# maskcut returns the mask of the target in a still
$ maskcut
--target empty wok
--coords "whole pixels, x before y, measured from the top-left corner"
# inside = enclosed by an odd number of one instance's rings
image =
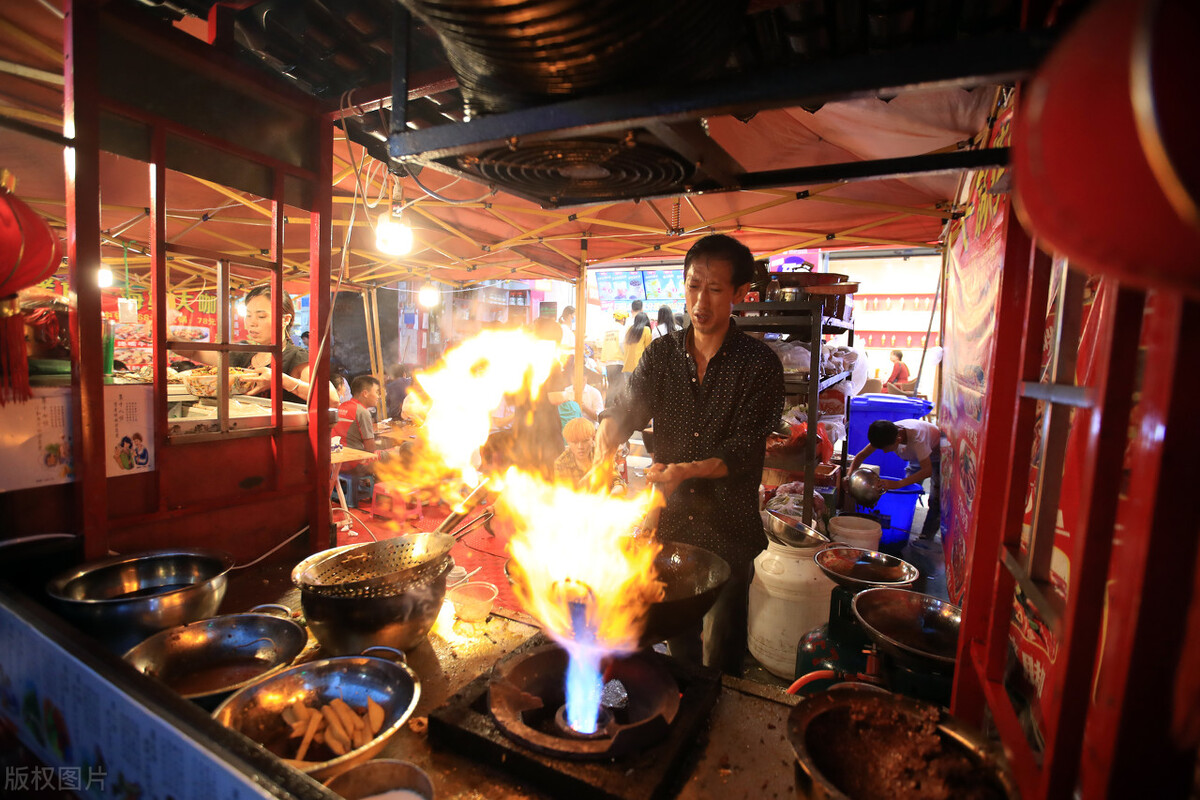
[[[644,648],[681,634],[700,621],[714,603],[720,591],[731,575],[731,570],[727,562],[715,554],[696,546],[667,542],[655,558],[655,565],[659,580],[665,584],[664,598],[651,605],[647,613],[645,626],[638,645]],[[506,562],[505,573],[511,583],[510,565]]]
[[[211,711],[232,692],[288,666],[303,650],[307,642],[307,632],[289,618],[260,613],[269,609],[290,613],[286,606],[270,604],[256,607],[248,613],[223,615],[164,630],[148,638],[125,653],[124,659],[140,671],[163,682],[184,697]]]

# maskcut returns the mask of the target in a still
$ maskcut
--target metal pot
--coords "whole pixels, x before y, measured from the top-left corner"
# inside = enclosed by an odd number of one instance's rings
[[[212,713],[215,720],[249,738],[277,756],[285,759],[295,753],[299,740],[290,737],[290,727],[281,715],[295,701],[314,709],[339,698],[357,710],[365,709],[370,698],[383,707],[384,719],[380,732],[366,744],[333,759],[297,766],[318,781],[325,781],[378,754],[411,715],[420,697],[420,683],[416,674],[406,665],[403,653],[385,648],[369,648],[360,656],[330,658],[296,665],[255,682],[233,694]],[[390,658],[368,656],[371,650],[390,651]]]
[[[124,555],[87,563],[58,575],[48,583],[46,589],[58,611],[72,623],[94,636],[119,654],[123,654],[140,641],[159,631],[215,615],[227,588],[227,574],[234,564],[233,556],[216,550],[179,548]]]
[[[919,727],[921,718],[934,720],[942,752],[973,769],[974,777],[990,784],[995,795],[1015,800],[1020,797],[1016,784],[1002,757],[989,746],[984,738],[935,705],[869,688],[846,687],[809,696],[794,707],[788,716],[787,735],[798,761],[796,786],[799,797],[815,800],[863,800],[876,795],[872,793],[852,795],[838,787],[847,773],[856,769],[864,762],[897,757],[894,751],[872,753],[865,750],[865,740],[855,741],[855,732],[862,729],[864,718],[877,713],[889,725],[898,725],[897,719],[912,716],[914,731]],[[907,795],[920,800],[920,793]]]
[[[303,651],[308,639],[306,631],[288,617],[290,611],[285,605],[268,604],[254,607],[249,613],[224,615],[165,630],[151,636],[127,652],[123,658],[140,671],[163,682],[183,696],[209,710],[214,708],[231,693],[286,667]],[[281,610],[285,617],[273,616],[259,612],[267,609]]]
[[[451,559],[444,556],[432,575],[416,582],[405,584],[393,593],[372,594],[368,596],[329,596],[316,591],[300,581],[312,558],[329,557],[329,550],[301,562],[292,571],[292,581],[300,590],[301,603],[309,628],[325,651],[338,655],[358,653],[372,646],[383,646],[406,650],[416,646],[431,630],[439,612],[446,592],[447,575],[452,567]],[[351,550],[359,545],[351,545],[337,550]]]
[[[882,496],[887,491],[882,484],[880,476],[874,471],[866,468],[859,468],[849,476],[847,488],[852,497],[862,505],[868,507],[874,507]]]
[[[867,589],[856,595],[852,603],[852,609],[863,630],[881,650],[891,656],[899,664],[919,670],[953,671],[956,661],[962,612],[960,608],[938,598],[901,588],[880,587]]]

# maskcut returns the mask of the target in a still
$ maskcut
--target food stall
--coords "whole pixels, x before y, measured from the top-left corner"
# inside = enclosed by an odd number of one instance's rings
[[[1088,327],[1074,314],[1088,284],[1038,249],[1008,207],[1012,88],[1031,74],[1088,2],[1056,4],[1055,11],[998,3],[994,16],[859,15],[847,25],[804,5],[715,3],[703,13],[672,14],[639,53],[620,51],[594,73],[562,53],[469,49],[426,3],[363,1],[334,14],[326,3],[298,3],[278,20],[261,3],[51,1],[21,14],[31,60],[62,52],[64,133],[52,116],[2,114],[5,132],[30,162],[67,164],[65,198],[37,190],[40,213],[64,230],[73,298],[70,386],[39,387],[17,412],[40,432],[21,444],[59,480],[37,479],[0,494],[0,513],[10,525],[0,587],[0,734],[54,774],[54,787],[88,796],[334,797],[349,761],[395,758],[417,764],[433,779],[439,797],[859,796],[818,745],[845,732],[829,719],[872,710],[902,714],[925,742],[959,742],[955,763],[984,774],[985,797],[1127,796],[1150,768],[1173,788],[1185,785],[1195,760],[1195,715],[1169,712],[1172,697],[1195,699],[1195,543],[1169,499],[1195,401],[1174,378],[1195,325],[1194,280],[1125,269]],[[474,511],[454,495],[467,481],[462,470],[415,563],[326,581],[305,570],[343,565],[346,558],[393,557],[398,538],[341,549],[330,521],[330,409],[283,399],[283,336],[252,346],[236,338],[230,316],[237,296],[251,285],[270,285],[273,320],[284,316],[283,295],[300,283],[309,300],[313,386],[329,381],[329,297],[347,284],[368,296],[397,280],[459,288],[516,277],[571,279],[585,315],[589,265],[631,257],[680,257],[697,234],[718,229],[744,238],[757,254],[819,246],[953,249],[959,262],[943,281],[948,380],[942,411],[955,423],[954,506],[943,533],[962,602],[950,710],[859,687],[802,699],[757,683],[689,667],[634,636],[622,661],[624,696],[594,704],[610,716],[601,735],[573,722],[559,688],[567,664],[547,643],[587,628],[569,614],[565,623],[532,601],[530,567],[540,562],[498,549],[486,567],[501,592],[511,557],[526,576],[512,579],[526,594],[472,623],[445,603],[450,555],[488,533],[446,547]],[[279,684],[267,717],[212,713],[134,668],[72,605],[86,605],[94,576],[149,550],[171,552],[157,583],[123,582],[105,600],[138,601],[211,587],[192,627],[269,602],[309,627],[294,663],[327,683]],[[1068,547],[1075,581],[1056,585],[1053,536],[1057,496],[1040,493],[1035,518],[1044,531],[1022,551],[1020,511],[1038,403],[1091,410],[1073,455],[1083,489]],[[146,282],[150,385],[125,385],[106,376],[98,273],[117,251]],[[334,636],[352,629],[364,599],[403,602],[393,622],[434,612],[400,658],[332,645],[313,603],[330,600]],[[184,281],[212,288],[215,319],[208,336],[172,323],[170,299]],[[426,245],[412,257],[363,256],[363,239],[386,221],[414,221]],[[1137,433],[1127,444],[1130,402],[1113,365],[1135,362],[1138,348],[1115,333],[1141,327],[1146,352]],[[1097,372],[1077,387],[1066,378],[1075,365],[1055,354],[1042,382],[1041,341],[1098,343]],[[269,400],[240,395],[230,359],[240,353],[267,353],[274,366]],[[219,361],[210,386],[169,382],[168,353],[202,351]],[[1009,663],[1011,600],[1017,598],[1032,639],[1049,630],[1053,648]],[[1045,412],[1045,464],[1067,456],[1069,415]],[[1019,676],[1036,686],[1032,729],[1010,704]],[[1150,680],[1133,644],[1173,667],[1171,682]],[[146,184],[146,202],[112,203],[132,174]],[[1188,611],[1162,626],[1143,596]],[[113,425],[145,422],[143,465],[132,450],[133,433]],[[605,519],[579,510],[558,521],[559,532]],[[897,776],[865,758],[870,778],[901,792]],[[184,217],[198,185],[221,196]],[[1134,586],[1109,577],[1132,551]],[[515,19],[482,22],[500,38],[522,28]],[[662,82],[625,94],[630,76],[656,74]],[[538,491],[503,492],[491,505],[528,502]],[[244,702],[286,668],[240,688]],[[128,471],[110,437],[131,439]],[[699,581],[676,598],[691,601],[713,587]],[[502,61],[518,78],[472,68]],[[1161,546],[1178,555],[1167,568],[1150,556]],[[12,780],[47,779],[23,762]],[[433,570],[393,592],[407,569]],[[566,608],[608,601],[620,585]],[[44,94],[47,69],[24,70]],[[1124,445],[1143,459],[1122,473]],[[494,348],[497,357],[524,355],[525,345]],[[907,776],[928,761],[899,759]],[[138,243],[121,226],[146,224]]]

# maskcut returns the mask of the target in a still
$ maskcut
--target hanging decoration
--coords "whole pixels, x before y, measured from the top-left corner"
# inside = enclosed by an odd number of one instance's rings
[[[35,285],[52,275],[61,262],[61,242],[44,219],[13,194],[15,180],[7,170],[0,172],[0,406],[13,402],[23,402],[32,396],[25,347],[25,323],[16,294],[20,290]]]

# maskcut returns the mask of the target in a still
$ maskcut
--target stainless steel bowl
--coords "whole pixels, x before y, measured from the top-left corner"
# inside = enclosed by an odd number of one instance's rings
[[[289,618],[260,613],[269,609],[290,614],[288,607],[273,604],[254,607],[249,613],[223,615],[160,631],[141,642],[123,655],[126,661],[145,674],[161,681],[186,698],[210,710],[235,691],[288,666],[303,651],[308,639],[306,631]]]
[[[443,557],[441,565],[432,576],[416,583],[407,584],[394,594],[378,594],[360,597],[326,596],[306,587],[297,577],[307,568],[306,560],[297,565],[292,572],[293,583],[300,589],[301,605],[310,630],[326,652],[341,655],[359,653],[371,646],[383,646],[407,650],[417,645],[433,627],[445,596],[447,575],[452,566],[451,558]]]
[[[282,716],[284,710],[297,701],[315,710],[339,698],[355,709],[365,709],[370,698],[383,707],[384,719],[380,732],[366,744],[335,758],[297,767],[319,781],[325,781],[378,754],[411,715],[420,697],[419,677],[405,664],[402,652],[390,651],[390,658],[367,655],[331,658],[296,665],[254,683],[233,694],[212,713],[215,720],[252,740],[277,757],[287,759],[294,755],[300,742],[290,737],[291,729]]]
[[[852,497],[863,506],[874,507],[886,491],[880,482],[880,476],[872,470],[860,468],[852,473],[848,479],[847,488]]]
[[[425,772],[411,763],[393,759],[376,759],[356,766],[329,781],[328,788],[347,800],[360,800],[398,790],[404,790],[423,800],[433,800],[435,793],[433,783]]]
[[[940,780],[946,772],[990,790],[990,795],[1014,800],[1020,796],[1015,781],[1000,753],[987,744],[983,737],[935,705],[869,688],[849,687],[808,696],[790,711],[786,733],[799,763],[796,771],[798,796],[812,800],[866,800],[882,793],[869,785],[872,779],[886,781],[892,777],[917,784],[904,795],[918,800],[925,795],[918,786]],[[905,769],[899,750],[922,728],[929,733],[920,735],[936,748],[912,759],[911,769]],[[863,769],[882,763],[899,776],[883,770]],[[885,784],[885,792],[895,792],[895,782]],[[869,725],[873,717],[879,720],[878,726]],[[888,742],[888,731],[895,746]]]
[[[909,586],[918,579],[920,574],[916,567],[899,558],[875,551],[860,549],[836,543],[815,553],[814,560],[823,572],[837,584],[855,591],[879,586],[896,587]]]
[[[233,556],[216,550],[179,548],[130,554],[87,563],[58,575],[48,583],[46,589],[58,611],[71,622],[100,640],[117,653],[123,654],[140,641],[159,631],[215,615],[227,588],[227,574],[234,564]]]
[[[815,529],[805,524],[800,519],[774,511],[768,511],[766,524],[764,529],[769,539],[785,546],[799,549],[818,547],[829,543],[830,539]]]

